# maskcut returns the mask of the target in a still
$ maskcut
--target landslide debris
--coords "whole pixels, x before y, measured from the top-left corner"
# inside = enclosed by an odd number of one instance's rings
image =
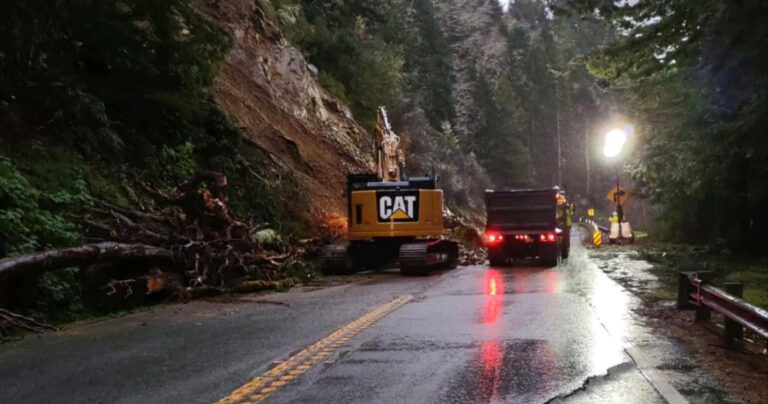
[[[242,222],[231,216],[224,191],[227,186],[227,177],[217,172],[199,172],[189,181],[170,193],[155,190],[144,184],[140,184],[159,208],[153,211],[141,211],[117,206],[106,201],[94,200],[86,206],[88,212],[81,220],[81,225],[87,228],[90,238],[100,242],[79,246],[22,255],[0,259],[0,277],[3,296],[13,296],[7,285],[25,278],[36,277],[39,273],[70,267],[85,268],[86,294],[113,296],[117,302],[131,298],[158,294],[164,297],[185,300],[195,297],[230,292],[249,292],[262,289],[290,287],[295,281],[285,273],[285,267],[294,264],[303,253],[302,249],[280,241],[277,235],[259,224]],[[42,327],[5,311],[0,319],[0,330],[5,326],[19,326],[32,330]],[[94,286],[89,292],[87,285]]]

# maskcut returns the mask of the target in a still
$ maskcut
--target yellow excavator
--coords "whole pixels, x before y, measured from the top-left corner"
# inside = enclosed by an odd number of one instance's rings
[[[408,178],[405,173],[405,164],[399,136],[392,130],[384,107],[379,107],[376,135],[376,151],[377,173],[348,174],[346,195],[347,199],[348,240],[325,246],[322,252],[322,265],[325,273],[352,273],[362,269],[375,269],[391,263],[397,259],[402,275],[426,275],[431,269],[456,268],[458,257],[458,243],[443,238],[443,191],[436,188],[436,176],[414,177]]]

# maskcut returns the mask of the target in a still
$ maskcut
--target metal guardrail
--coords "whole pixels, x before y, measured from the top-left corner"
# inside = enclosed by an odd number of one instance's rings
[[[725,291],[713,286],[707,283],[712,279],[712,272],[680,272],[678,280],[677,309],[682,310],[696,310],[696,322],[710,321],[712,309],[725,317],[725,325],[723,337],[727,345],[737,345],[742,342],[744,335],[744,327],[768,341],[768,315],[768,311],[748,303],[740,298],[743,296],[743,282],[725,282]],[[765,347],[768,351],[768,342]]]
[[[595,220],[586,218],[588,219],[579,220],[583,223],[585,223],[591,226],[597,226],[597,227],[601,232],[605,233],[609,233],[611,231],[608,227],[598,224]]]

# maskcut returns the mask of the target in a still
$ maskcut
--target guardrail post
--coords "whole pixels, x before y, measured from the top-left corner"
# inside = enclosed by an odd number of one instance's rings
[[[689,278],[691,277],[692,273],[690,272],[679,272],[678,276],[677,293],[677,299],[676,308],[679,310],[691,310],[695,309],[695,305],[691,304],[689,299],[690,294],[691,286]]]
[[[711,310],[707,307],[702,304],[698,304],[696,307],[696,311],[695,322],[708,322],[711,318]],[[699,287],[704,284],[709,282],[713,277],[713,272],[709,271],[702,271],[695,273],[695,278],[699,280]],[[689,290],[692,292],[695,290]]]
[[[700,305],[696,307],[696,312],[695,321],[698,322],[706,322],[710,320],[711,318],[711,310],[707,307],[703,305]]]
[[[743,338],[744,330],[742,325],[726,317],[725,321],[724,338],[726,345],[739,345]],[[725,282],[725,292],[739,298],[743,297],[743,282]]]

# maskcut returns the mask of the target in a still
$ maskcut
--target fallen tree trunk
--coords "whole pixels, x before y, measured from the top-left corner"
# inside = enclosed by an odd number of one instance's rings
[[[51,325],[39,322],[29,317],[23,316],[13,312],[0,308],[0,319],[4,320],[10,324],[20,328],[35,332],[40,332],[46,330],[56,330],[57,328]]]
[[[81,246],[47,251],[0,259],[0,277],[6,276],[19,271],[29,271],[42,272],[55,269],[87,266],[95,263],[115,260],[138,259],[148,260],[160,264],[174,264],[174,253],[168,249],[142,244],[128,244],[112,242],[104,242],[94,244],[88,244]]]

